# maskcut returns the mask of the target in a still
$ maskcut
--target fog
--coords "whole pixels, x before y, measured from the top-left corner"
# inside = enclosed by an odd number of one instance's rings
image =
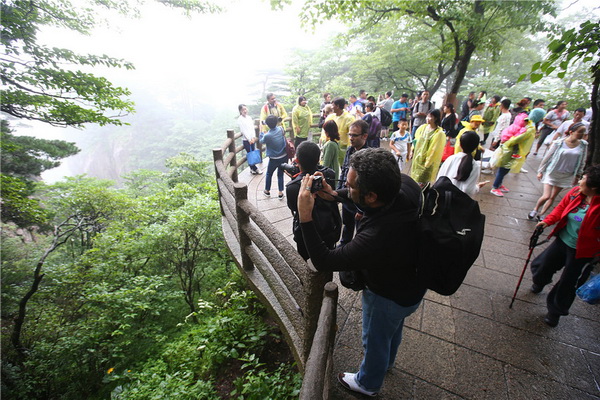
[[[74,142],[82,149],[81,153],[64,161],[62,166],[43,173],[44,180],[52,182],[67,176],[85,173],[100,178],[118,179],[122,174],[139,168],[160,169],[166,158],[176,155],[180,151],[186,151],[203,160],[210,160],[212,148],[219,145],[225,137],[225,129],[236,127],[237,105],[241,103],[254,104],[262,98],[269,76],[281,75],[294,49],[315,49],[344,29],[341,24],[329,21],[309,34],[300,26],[299,17],[301,2],[296,0],[283,11],[272,11],[268,1],[256,0],[221,1],[224,13],[186,16],[182,10],[170,8],[156,1],[149,1],[140,8],[139,18],[126,18],[110,11],[98,16],[109,21],[108,26],[99,27],[89,36],[82,36],[67,30],[44,28],[37,37],[39,41],[48,45],[66,48],[85,54],[103,54],[133,62],[136,70],[98,67],[93,70],[96,75],[105,76],[116,85],[129,88],[132,92],[131,98],[136,104],[136,113],[121,119],[131,125],[121,127],[89,125],[84,130],[57,128],[39,122],[10,120],[16,135],[32,135],[49,139],[62,139]],[[593,0],[565,1],[562,14],[577,14],[582,7],[598,7]]]
[[[62,139],[75,142],[82,149],[81,153],[64,161],[61,166],[42,174],[45,181],[52,182],[66,176],[85,173],[102,178],[116,179],[119,174],[141,167],[152,168],[163,163],[163,158],[149,162],[148,157],[166,157],[177,154],[176,148],[186,148],[178,142],[170,153],[160,133],[144,134],[153,129],[168,130],[173,144],[178,133],[176,125],[186,125],[187,136],[218,137],[223,141],[226,128],[235,128],[238,103],[254,103],[262,96],[267,75],[275,73],[282,74],[293,48],[314,48],[338,29],[339,24],[329,24],[309,34],[299,26],[299,5],[289,6],[282,12],[271,11],[268,1],[250,1],[222,1],[224,13],[186,16],[182,10],[170,8],[152,0],[141,7],[139,18],[128,18],[112,13],[102,14],[111,24],[97,29],[89,36],[83,36],[67,30],[45,28],[38,36],[39,41],[48,45],[70,49],[83,54],[104,54],[134,63],[135,70],[99,67],[93,69],[95,74],[107,77],[115,85],[129,88],[132,92],[131,98],[136,104],[136,113],[121,119],[132,125],[123,127],[101,127],[91,124],[82,130],[71,128],[59,128],[29,121],[11,121],[15,134],[36,136],[49,139]],[[208,158],[215,141],[191,141],[187,144],[199,158]],[[153,144],[166,150],[133,155],[132,150]],[[147,143],[154,139],[159,143]]]

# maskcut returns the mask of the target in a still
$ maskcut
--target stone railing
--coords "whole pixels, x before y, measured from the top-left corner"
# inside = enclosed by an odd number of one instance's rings
[[[332,273],[318,272],[310,262],[305,262],[288,240],[263,215],[248,199],[248,185],[238,182],[238,172],[246,162],[246,156],[237,157],[244,148],[235,141],[241,138],[241,134],[228,129],[227,138],[222,147],[213,150],[214,164],[222,217],[222,227],[228,247],[240,270],[255,293],[277,321],[294,356],[300,371],[305,377],[301,395],[301,399],[327,398],[334,338],[337,306],[337,286],[332,281]]]

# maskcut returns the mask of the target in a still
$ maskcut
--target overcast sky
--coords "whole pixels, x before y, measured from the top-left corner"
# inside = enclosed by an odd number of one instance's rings
[[[140,18],[134,19],[110,15],[110,28],[99,28],[89,37],[78,36],[71,31],[53,29],[41,31],[40,39],[50,45],[69,48],[82,53],[105,54],[132,62],[137,67],[135,71],[113,69],[100,71],[118,85],[127,86],[128,82],[141,82],[158,91],[165,85],[194,93],[197,97],[210,99],[211,104],[226,107],[243,102],[254,102],[257,88],[250,86],[257,81],[256,72],[270,68],[283,68],[289,60],[292,48],[316,48],[335,33],[343,29],[339,23],[331,22],[318,26],[315,34],[307,33],[300,25],[298,16],[303,1],[295,1],[283,11],[272,11],[268,0],[215,0],[227,9],[221,14],[195,15],[188,17],[180,10],[167,7],[156,1],[148,1],[142,6]],[[597,6],[597,0],[566,0],[567,13],[576,12],[582,5]]]
[[[314,35],[302,29],[298,20],[299,4],[289,7],[283,12],[272,11],[268,2],[259,0],[221,1],[227,10],[221,14],[213,14],[185,16],[181,10],[169,8],[157,2],[149,2],[141,8],[141,15],[139,19],[122,18],[111,15],[110,28],[97,29],[91,37],[78,37],[71,32],[64,32],[55,29],[44,31],[44,41],[50,44],[63,46],[82,52],[105,54],[132,62],[136,68],[135,72],[110,71],[106,74],[120,85],[126,85],[128,80],[145,81],[156,87],[164,84],[181,85],[182,89],[196,91],[200,97],[211,98],[215,105],[228,105],[241,102],[252,102],[249,84],[256,82],[255,73],[268,68],[283,68],[286,64],[292,48],[315,48],[340,27],[337,23],[318,28]]]

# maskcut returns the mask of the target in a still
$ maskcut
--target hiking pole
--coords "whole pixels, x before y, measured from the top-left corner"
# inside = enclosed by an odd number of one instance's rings
[[[532,235],[530,239],[529,246],[529,252],[519,279],[510,304],[509,306],[512,310],[512,307],[521,284],[529,262],[534,248],[538,245],[537,242],[544,228],[541,226],[537,226]],[[540,244],[547,242],[545,241],[539,243]]]

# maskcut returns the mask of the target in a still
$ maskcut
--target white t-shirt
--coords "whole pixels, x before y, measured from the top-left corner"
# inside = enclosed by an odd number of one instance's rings
[[[399,131],[394,132],[390,138],[391,145],[392,145],[401,153],[403,160],[406,160],[407,153],[408,151],[407,146],[412,140],[411,133],[407,130],[402,136]]]
[[[510,125],[511,115],[510,111],[505,113],[501,113],[496,122],[496,125],[494,130],[491,134],[491,135],[494,141],[495,140],[500,137],[502,131]]]
[[[574,148],[570,148],[567,144],[563,142],[562,145],[563,152],[561,153],[559,158],[556,164],[555,171],[562,173],[572,173],[574,172],[581,154],[581,145]]]
[[[248,115],[244,116],[240,115],[238,118],[238,124],[241,132],[243,136],[245,141],[250,141],[251,139],[256,137],[255,130],[255,124],[253,118]]]
[[[463,158],[468,154],[461,152],[448,157],[442,164],[438,173],[437,178],[443,176],[447,176],[455,186],[468,195],[471,196],[475,195],[480,190],[477,185],[480,173],[480,165],[478,161],[473,160],[473,168],[469,177],[464,181],[457,181],[456,177],[459,166]]]
[[[394,102],[394,99],[390,97],[384,100],[383,100],[376,105],[384,108],[388,111],[390,111]]]
[[[563,122],[556,131],[556,133],[560,134],[556,139],[564,137],[569,127],[573,124],[573,120],[569,120]],[[589,133],[589,129],[590,123],[582,119],[581,123],[586,126],[586,130],[588,134]]]

